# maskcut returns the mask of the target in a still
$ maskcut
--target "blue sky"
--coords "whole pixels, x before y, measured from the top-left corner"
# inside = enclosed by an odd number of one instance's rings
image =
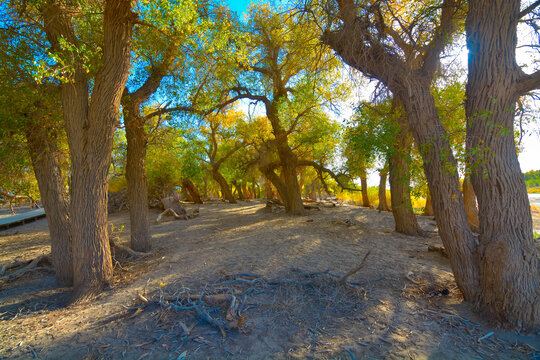
[[[248,6],[252,1],[253,0],[226,0],[226,2],[231,10],[235,11],[240,15],[246,10]]]

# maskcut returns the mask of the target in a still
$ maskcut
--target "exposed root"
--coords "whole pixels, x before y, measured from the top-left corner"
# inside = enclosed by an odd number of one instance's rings
[[[109,236],[109,243],[111,248],[112,256],[115,260],[124,259],[131,259],[145,257],[152,255],[152,252],[139,252],[132,249],[128,247],[118,244],[115,240],[115,236]]]
[[[11,270],[16,269],[8,274],[0,277],[0,287],[6,283],[11,282],[31,272],[44,270],[47,271],[55,271],[53,270],[49,255],[43,254],[34,259],[30,261],[25,262],[17,261],[12,261],[2,265],[1,269],[1,274],[5,274],[6,272]]]

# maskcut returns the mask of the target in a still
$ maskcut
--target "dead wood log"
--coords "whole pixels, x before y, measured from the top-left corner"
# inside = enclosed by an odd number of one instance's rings
[[[448,254],[445,248],[440,246],[430,245],[428,247],[428,251],[431,252],[437,252],[444,257],[448,258]]]
[[[350,271],[341,278],[338,282],[341,284],[345,284],[350,276],[356,273],[364,267],[366,259],[370,255],[371,251],[370,249],[365,255],[362,260],[360,264],[355,268]]]
[[[304,209],[311,210],[319,210],[319,211],[321,210],[320,206],[319,206],[316,204],[303,204]]]
[[[175,211],[171,208],[167,208],[166,210],[159,214],[155,221],[155,224],[159,224],[162,220],[163,216],[169,215],[174,217],[176,219],[181,219],[186,220],[194,218],[198,216],[199,214],[199,208],[195,209],[190,212],[189,213],[184,210],[184,214],[180,215]]]

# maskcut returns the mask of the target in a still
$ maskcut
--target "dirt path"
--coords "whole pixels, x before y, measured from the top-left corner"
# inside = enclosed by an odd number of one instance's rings
[[[394,232],[392,215],[350,205],[313,211],[307,217],[289,217],[284,214],[268,212],[260,202],[247,202],[236,205],[208,204],[200,206],[200,217],[187,221],[172,221],[151,227],[157,253],[151,258],[116,266],[115,285],[92,304],[64,309],[69,289],[57,289],[51,274],[34,274],[14,283],[4,285],[0,292],[0,358],[151,359],[261,359],[276,358],[367,359],[537,359],[540,352],[540,338],[533,336],[520,336],[494,328],[477,318],[468,303],[464,303],[453,279],[447,259],[437,252],[426,251],[429,245],[441,245],[432,218],[419,217],[420,225],[431,234],[425,238],[404,236]],[[246,317],[242,331],[230,330],[224,339],[219,330],[198,319],[191,310],[177,310],[156,305],[132,309],[140,294],[151,300],[177,296],[187,288],[197,293],[223,283],[221,287],[242,299],[242,315]],[[0,263],[18,257],[29,259],[48,251],[46,221],[40,221],[0,233]],[[367,251],[371,251],[364,268],[349,278],[359,286],[339,286],[329,274],[342,275],[358,265]],[[125,226],[120,238],[126,242],[130,231],[127,213],[113,214],[110,220],[117,228]],[[235,273],[253,273],[265,280],[249,283],[245,281],[229,284]],[[184,334],[180,322],[192,328],[189,335]],[[219,316],[219,309],[210,309],[213,317]]]

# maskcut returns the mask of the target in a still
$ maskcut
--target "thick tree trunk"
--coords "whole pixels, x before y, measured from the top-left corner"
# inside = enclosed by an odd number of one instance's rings
[[[367,176],[365,172],[366,171],[363,171],[361,177],[360,175],[361,183],[361,190],[363,207],[370,207],[370,203],[368,195]]]
[[[71,157],[72,180],[71,195],[71,218],[73,247],[74,287],[71,302],[85,301],[102,291],[103,286],[112,282],[113,270],[107,228],[107,197],[108,175],[111,159],[114,132],[118,121],[121,96],[129,73],[132,28],[135,18],[131,10],[131,0],[110,0],[105,2],[103,17],[103,44],[102,67],[94,79],[91,99],[89,100],[89,84],[81,56],[65,50],[60,44],[58,39],[62,37],[74,46],[79,44],[69,13],[64,6],[52,1],[42,8],[47,36],[54,49],[64,57],[73,60],[73,71],[68,75],[68,80],[61,85],[64,116]]]
[[[441,238],[445,248],[448,252],[453,272],[457,282],[466,300],[473,301],[478,295],[479,275],[476,254],[477,239],[471,231],[468,222],[459,185],[456,160],[453,156],[446,132],[440,121],[433,97],[430,92],[430,82],[419,79],[408,82],[410,89],[403,89],[403,92],[397,92],[408,117],[409,126],[419,146],[423,160],[424,169],[432,199],[433,207]],[[396,205],[392,201],[392,209]]]
[[[148,212],[148,190],[146,172],[146,158],[147,136],[144,127],[144,119],[140,117],[138,106],[130,107],[128,102],[123,102],[124,106],[124,120],[126,132],[127,146],[126,173],[131,230],[131,248],[136,251],[143,252],[151,251],[152,245],[149,229]]]
[[[189,179],[185,178],[183,179],[182,180],[182,187],[186,189],[191,197],[191,201],[195,203],[196,204],[203,204],[203,202],[201,198],[198,190],[194,183]]]
[[[233,195],[230,187],[226,180],[223,176],[219,171],[219,169],[213,169],[212,173],[213,179],[217,182],[220,187],[223,196],[229,203],[233,203],[233,204],[237,203]]]
[[[397,232],[409,235],[420,235],[421,231],[413,210],[410,194],[410,178],[409,159],[412,142],[406,117],[402,115],[399,120],[399,130],[396,135],[396,139],[394,151],[390,157],[389,164],[392,211],[395,222],[395,229]]]
[[[540,76],[527,76],[516,66],[515,51],[517,40],[516,25],[520,8],[520,0],[495,0],[488,4],[484,1],[472,0],[469,4],[469,10],[466,23],[467,46],[469,51],[469,71],[466,92],[467,144],[472,183],[478,199],[480,229],[478,257],[480,265],[480,289],[476,300],[479,308],[501,323],[523,329],[531,329],[540,326],[540,262],[533,237],[532,220],[526,188],[516,153],[513,126],[515,103],[519,96],[540,85]]]
[[[434,214],[431,196],[429,189],[427,191],[425,207],[424,206],[423,215],[426,216],[433,216]]]
[[[378,195],[379,203],[378,208],[379,212],[384,211],[390,211],[390,209],[387,202],[386,191],[386,184],[388,176],[388,168],[386,164],[385,165],[384,169],[380,170],[379,175],[380,173],[380,181],[378,191]]]
[[[479,224],[478,211],[476,197],[473,187],[468,175],[466,175],[463,181],[462,185],[462,189],[465,208],[467,215],[468,220],[472,231],[479,233]]]
[[[38,117],[27,123],[26,132],[27,143],[35,174],[40,192],[42,204],[45,211],[51,239],[51,259],[55,269],[57,282],[61,285],[68,286],[73,284],[73,264],[71,230],[69,216],[69,204],[66,190],[60,166],[60,152],[57,145],[53,130],[47,129],[44,123],[45,119]]]

